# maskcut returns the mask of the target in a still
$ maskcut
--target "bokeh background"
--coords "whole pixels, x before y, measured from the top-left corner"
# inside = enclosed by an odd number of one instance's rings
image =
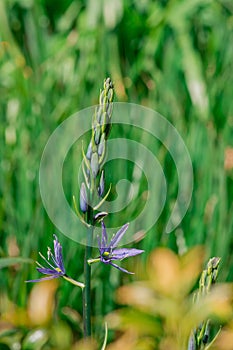
[[[34,264],[25,263],[15,264],[14,259],[8,267],[3,257],[21,257],[38,260],[38,250],[45,254],[48,245],[52,247],[52,235],[55,231],[63,245],[64,258],[69,275],[82,279],[83,247],[59,233],[47,216],[40,197],[38,173],[42,152],[50,135],[61,122],[75,112],[98,102],[98,94],[105,78],[110,75],[115,84],[115,101],[132,102],[152,108],[164,116],[176,127],[187,146],[193,163],[194,185],[192,200],[188,211],[180,226],[170,235],[164,235],[164,228],[177,195],[177,179],[176,170],[171,157],[161,145],[155,147],[168,183],[168,194],[165,207],[159,220],[151,230],[153,238],[149,234],[136,245],[146,251],[143,257],[126,263],[129,269],[136,268],[141,276],[148,257],[157,246],[168,247],[178,254],[196,245],[204,245],[206,259],[211,256],[221,256],[220,281],[232,281],[233,275],[233,217],[232,212],[233,176],[233,3],[229,0],[134,0],[97,1],[61,0],[1,0],[0,5],[0,231],[0,324],[1,349],[70,349],[82,337],[81,314],[81,291],[64,282],[33,285],[24,284],[26,279],[38,277]],[[94,268],[93,294],[95,322],[95,336],[100,338],[103,334],[103,316],[117,308],[115,290],[124,283],[130,282],[131,278],[104,267]],[[67,171],[64,176],[64,185],[68,201],[77,191],[77,177],[73,166],[81,161],[79,145],[71,154],[67,162]],[[123,176],[118,165],[114,171],[114,182]],[[130,165],[123,170],[131,176],[132,170]],[[124,131],[120,129],[112,132],[114,136]],[[143,197],[143,186],[139,190],[139,198]],[[117,337],[116,332],[111,332],[110,339]],[[122,225],[127,214],[122,213]]]

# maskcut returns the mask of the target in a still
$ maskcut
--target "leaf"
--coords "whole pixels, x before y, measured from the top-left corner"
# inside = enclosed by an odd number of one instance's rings
[[[23,341],[22,349],[25,350],[33,349],[38,350],[42,348],[46,343],[48,340],[48,334],[47,330],[41,329],[37,329],[33,330],[27,334]]]
[[[108,326],[106,321],[105,323],[105,335],[103,344],[101,348],[101,350],[105,350],[106,349],[108,334]]]
[[[23,263],[32,263],[33,261],[32,259],[19,257],[9,257],[5,258],[0,258],[0,269],[11,266],[16,264]]]

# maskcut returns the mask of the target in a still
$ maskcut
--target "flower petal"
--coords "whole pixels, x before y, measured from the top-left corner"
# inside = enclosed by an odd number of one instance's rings
[[[62,247],[58,240],[56,235],[54,233],[54,249],[55,257],[57,265],[57,267],[59,267],[64,274],[65,272],[65,270],[63,262],[62,251]]]
[[[101,241],[99,236],[97,236],[98,245],[100,254],[101,257],[106,251],[111,250],[105,247],[102,247],[102,239]]]
[[[106,248],[107,244],[107,234],[105,225],[103,221],[101,222],[102,230],[102,235],[101,248]]]
[[[39,282],[48,280],[52,280],[52,279],[60,277],[59,275],[56,276],[54,275],[46,277],[39,279],[29,280],[25,281],[26,283],[35,282]]]
[[[127,229],[128,229],[129,223],[128,223],[124,225],[123,225],[119,231],[115,234],[111,240],[110,244],[109,245],[112,249],[116,247],[124,235]]]
[[[120,249],[114,249],[112,253],[111,259],[114,260],[122,260],[126,258],[138,255],[144,252],[144,250],[141,250],[133,248],[127,249],[128,248],[124,248]]]
[[[129,274],[135,274],[132,272],[130,272],[127,270],[111,262],[109,264],[121,271],[126,273]]]
[[[35,268],[37,269],[37,271],[43,274],[50,275],[59,274],[59,272],[55,270],[52,270],[48,268],[40,267]]]

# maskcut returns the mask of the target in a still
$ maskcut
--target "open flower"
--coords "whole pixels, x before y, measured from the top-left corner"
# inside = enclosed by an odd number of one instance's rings
[[[39,254],[44,261],[45,261],[48,266],[46,267],[42,266],[40,263],[36,262],[38,266],[36,269],[41,273],[49,276],[38,279],[31,280],[25,281],[28,282],[39,282],[47,280],[49,280],[57,278],[62,277],[71,283],[78,286],[82,288],[84,287],[84,284],[80,282],[74,280],[68,276],[66,274],[65,268],[64,268],[62,252],[62,247],[59,241],[58,240],[56,235],[54,235],[54,255],[52,252],[50,248],[48,247],[47,255],[48,253],[48,259],[46,259],[39,251]],[[51,262],[49,261],[51,258]]]
[[[119,231],[113,236],[109,244],[108,243],[108,239],[105,225],[103,221],[101,222],[102,226],[102,233],[101,242],[99,238],[98,245],[99,245],[100,257],[96,259],[91,259],[90,258],[89,263],[100,261],[106,264],[109,264],[122,271],[129,274],[135,274],[131,272],[130,272],[123,268],[113,263],[113,261],[120,260],[122,260],[129,257],[135,256],[144,252],[144,250],[134,249],[136,248],[120,248],[118,249],[116,248],[118,244],[123,237],[129,225],[130,224],[127,224],[123,225]]]

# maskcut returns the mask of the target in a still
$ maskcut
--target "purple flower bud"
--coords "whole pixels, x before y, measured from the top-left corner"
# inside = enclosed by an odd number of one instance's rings
[[[101,158],[102,155],[105,151],[105,141],[106,143],[105,138],[105,134],[104,132],[101,136],[100,142],[98,148],[98,154]]]
[[[101,129],[99,124],[97,124],[94,131],[94,136],[95,144],[98,145],[100,141],[100,135]]]
[[[80,194],[80,208],[83,213],[86,213],[88,209],[88,205],[87,194],[86,187],[84,183],[84,181],[81,185]]]
[[[90,141],[87,151],[86,156],[86,157],[89,161],[91,159],[92,151],[92,145]]]
[[[97,175],[99,170],[99,162],[98,155],[97,153],[93,153],[91,159],[91,169],[94,177],[95,179]]]

